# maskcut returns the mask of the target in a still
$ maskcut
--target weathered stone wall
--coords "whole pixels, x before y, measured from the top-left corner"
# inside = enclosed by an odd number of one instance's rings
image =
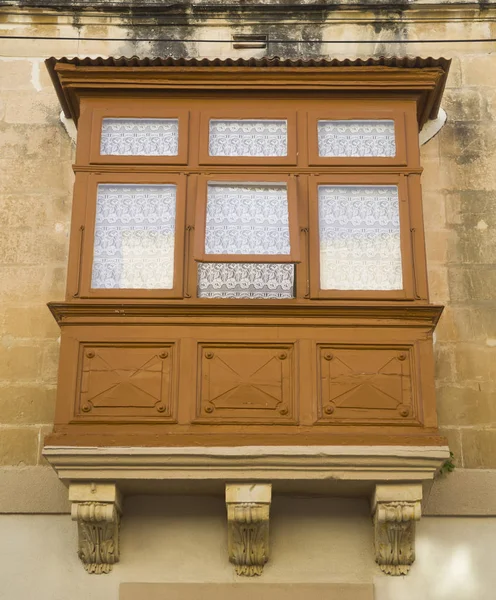
[[[469,42],[496,37],[496,4],[437,5],[428,1],[354,8],[342,4],[328,9],[312,9],[313,2],[292,2],[294,8],[216,11],[182,6],[154,13],[150,10],[118,12],[85,11],[68,2],[57,10],[28,8],[29,3],[13,2],[0,13],[0,62],[0,358],[0,465],[15,466],[43,464],[40,452],[44,435],[50,428],[53,417],[58,348],[58,329],[45,306],[47,301],[63,299],[71,200],[73,146],[59,119],[60,108],[42,61],[48,56],[99,55],[262,56],[265,50],[232,50],[231,33],[267,33],[271,41],[267,54],[294,57],[330,56],[347,57],[403,54],[454,58],[443,105],[449,116],[444,129],[422,147],[425,219],[431,300],[447,305],[436,335],[438,404],[441,429],[448,437],[458,466],[473,469],[496,468],[496,161],[496,56],[493,42]],[[17,37],[50,39],[13,39]]]

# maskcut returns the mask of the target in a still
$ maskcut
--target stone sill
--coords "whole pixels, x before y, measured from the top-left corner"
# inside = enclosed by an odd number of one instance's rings
[[[336,495],[368,495],[375,484],[381,483],[422,482],[432,480],[437,470],[449,456],[448,446],[252,446],[230,447],[140,447],[76,447],[46,446],[43,454],[65,484],[81,481],[114,482],[124,494],[135,493],[223,493],[226,482],[270,482],[276,492]]]

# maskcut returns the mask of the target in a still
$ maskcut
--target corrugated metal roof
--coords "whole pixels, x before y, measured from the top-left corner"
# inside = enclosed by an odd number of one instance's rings
[[[49,70],[53,69],[56,63],[72,64],[77,66],[122,67],[168,67],[172,66],[185,67],[286,67],[294,68],[299,67],[345,67],[382,66],[402,68],[429,68],[440,67],[447,72],[452,61],[444,58],[420,57],[388,57],[384,56],[364,59],[287,59],[276,57],[251,58],[247,59],[239,58],[216,59],[178,58],[171,57],[141,58],[135,56],[131,57],[109,57],[59,58],[51,57],[45,61]]]
[[[291,59],[275,57],[223,59],[158,57],[153,58],[125,57],[99,57],[49,58],[45,62],[60,101],[65,113],[69,118],[70,112],[55,68],[57,64],[66,64],[78,67],[141,68],[166,67],[197,68],[228,68],[232,67],[243,68],[337,68],[383,67],[407,69],[419,69],[440,68],[443,72],[436,91],[434,102],[430,110],[429,118],[435,118],[438,112],[450,65],[452,60],[443,58],[403,56],[405,57],[384,56],[362,59]]]

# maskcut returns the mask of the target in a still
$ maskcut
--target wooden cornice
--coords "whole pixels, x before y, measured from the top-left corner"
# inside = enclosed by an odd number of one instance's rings
[[[435,327],[444,308],[439,305],[406,305],[396,304],[368,305],[360,304],[322,305],[318,303],[268,305],[264,302],[247,304],[201,303],[168,303],[132,302],[120,303],[114,302],[89,302],[52,302],[47,305],[60,326],[75,324],[107,323],[124,324],[147,323],[210,323],[229,324],[231,319],[242,319],[261,324],[307,325],[338,324],[342,325],[359,321],[361,325],[382,326]]]
[[[214,92],[243,92],[255,90],[267,93],[291,93],[328,92],[365,95],[396,96],[410,96],[417,101],[419,128],[430,118],[434,118],[437,113],[449,68],[450,61],[443,59],[371,59],[367,61],[294,61],[275,59],[263,59],[251,61],[225,61],[157,59],[153,61],[136,59],[52,59],[45,61],[66,116],[78,121],[81,96],[123,94],[156,95],[166,92],[210,93]]]

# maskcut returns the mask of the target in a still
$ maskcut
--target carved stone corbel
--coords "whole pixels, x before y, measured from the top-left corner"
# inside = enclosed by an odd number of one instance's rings
[[[72,503],[71,512],[72,520],[77,521],[78,529],[78,555],[88,573],[100,574],[111,572],[113,564],[119,561],[119,528],[122,511],[122,501],[120,493],[115,484],[103,483],[76,483],[69,486],[69,499]]]
[[[240,575],[249,576],[261,575],[269,556],[269,517],[271,498],[271,484],[226,484],[226,498],[228,522],[228,550],[230,562],[234,564],[236,573]]]
[[[422,488],[420,484],[390,485],[376,485],[372,506],[374,522],[375,552],[375,559],[383,572],[390,575],[406,575],[415,559],[415,522],[421,518],[421,510]]]

